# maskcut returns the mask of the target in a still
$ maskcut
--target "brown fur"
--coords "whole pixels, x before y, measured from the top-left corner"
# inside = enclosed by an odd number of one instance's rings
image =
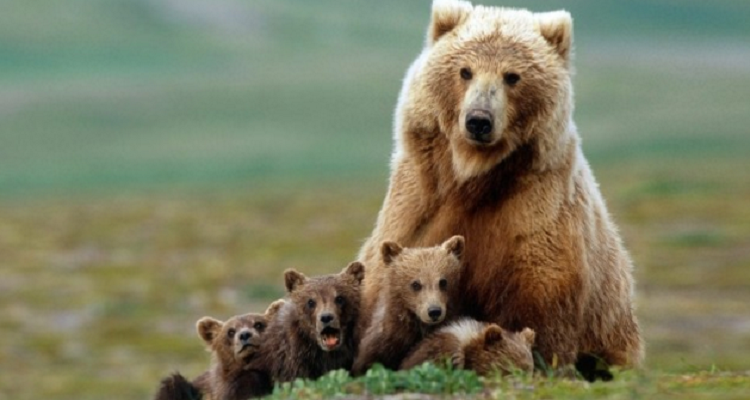
[[[572,43],[572,20],[566,11],[537,14],[522,10],[476,6],[457,0],[435,0],[426,47],[408,71],[396,108],[395,141],[390,185],[374,231],[361,250],[359,259],[369,266],[363,297],[365,311],[371,312],[383,287],[381,276],[391,273],[377,262],[380,243],[387,238],[409,247],[432,246],[457,233],[467,238],[461,285],[463,313],[516,331],[528,326],[537,331],[536,347],[548,364],[555,358],[563,365],[574,363],[581,354],[592,354],[613,365],[638,366],[644,356],[639,327],[634,313],[632,265],[581,150],[572,114],[573,107],[570,62]],[[495,120],[486,144],[473,141],[465,123],[467,116],[478,109]],[[506,75],[516,74],[521,79],[511,85]]]
[[[401,363],[401,369],[409,369],[428,361],[438,363],[449,360],[454,368],[467,369],[473,370],[479,374],[484,376],[499,372],[506,374],[516,370],[531,372],[534,366],[531,348],[534,342],[535,334],[533,330],[526,328],[516,333],[508,331],[495,324],[484,323],[469,319],[462,319],[442,328],[419,343],[408,357]]]
[[[165,378],[160,382],[160,386],[154,398],[156,400],[201,400],[202,396],[199,390],[178,372]]]
[[[300,378],[316,379],[329,371],[342,368],[350,370],[356,352],[358,340],[357,325],[360,308],[360,286],[364,276],[364,266],[358,262],[353,262],[340,273],[309,278],[294,270],[288,270],[284,273],[287,292],[286,303],[280,311],[277,319],[268,327],[268,341],[262,352],[262,359],[271,366],[271,377],[276,382],[285,382]],[[334,347],[328,347],[329,341],[333,337],[338,338]],[[327,333],[329,329],[337,329],[336,335],[328,337]]]
[[[192,399],[196,390],[208,400],[242,400],[271,393],[272,385],[267,369],[258,356],[260,349],[266,346],[268,324],[273,320],[283,305],[285,300],[277,300],[269,306],[264,314],[248,314],[235,316],[224,322],[208,317],[201,318],[196,325],[199,336],[203,339],[212,354],[212,363],[208,370],[189,383],[181,375],[177,374],[163,380],[155,399],[160,400],[173,400]]]
[[[460,260],[464,245],[464,238],[456,235],[439,246],[427,248],[404,248],[393,242],[384,242],[381,247],[381,265],[389,269],[389,273],[385,276],[377,304],[369,320],[361,322],[365,333],[360,344],[360,350],[352,370],[355,375],[362,374],[375,363],[380,363],[389,369],[397,369],[403,359],[417,342],[453,314],[453,306],[449,301],[451,291],[455,291],[459,282],[461,264]],[[430,310],[441,313],[435,317],[430,316]]]

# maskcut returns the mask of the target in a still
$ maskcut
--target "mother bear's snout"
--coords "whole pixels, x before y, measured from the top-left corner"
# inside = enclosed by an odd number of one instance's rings
[[[470,139],[483,144],[489,143],[492,139],[491,135],[493,128],[493,121],[492,114],[486,110],[475,109],[467,113],[465,124]]]

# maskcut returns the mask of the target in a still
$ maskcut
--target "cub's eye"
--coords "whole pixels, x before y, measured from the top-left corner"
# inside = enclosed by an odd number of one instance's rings
[[[338,305],[343,305],[345,301],[344,297],[342,296],[336,296],[335,299],[335,303]]]
[[[314,308],[316,306],[316,302],[312,299],[309,299],[307,303],[308,307],[310,308]]]
[[[447,287],[448,283],[446,279],[444,278],[439,280],[439,285],[440,289],[445,290]]]
[[[466,68],[461,68],[460,73],[461,78],[465,80],[471,80],[473,76],[472,71],[468,68],[464,67]]]
[[[505,73],[504,76],[504,80],[508,85],[512,86],[514,85],[521,79],[519,74],[514,73]]]
[[[235,335],[236,334],[236,330],[232,328],[230,328],[227,333],[228,338],[232,339]]]
[[[419,291],[423,288],[420,282],[416,281],[413,282],[412,282],[411,286],[414,291]]]
[[[259,331],[263,329],[264,328],[264,324],[260,322],[256,322],[254,325],[254,328]]]

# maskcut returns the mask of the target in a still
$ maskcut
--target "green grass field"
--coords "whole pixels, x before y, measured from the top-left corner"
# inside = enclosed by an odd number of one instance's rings
[[[310,274],[336,271],[351,261],[372,228],[386,188],[391,140],[391,117],[402,75],[421,47],[429,15],[429,2],[239,1],[71,0],[67,2],[8,0],[0,18],[0,399],[140,399],[150,397],[160,377],[178,369],[192,378],[209,362],[193,323],[204,314],[221,318],[259,309],[282,294],[281,270],[292,266]],[[750,5],[740,1],[604,1],[504,2],[540,11],[564,7],[572,12],[576,26],[576,119],[587,155],[636,265],[638,312],[647,340],[647,365],[643,371],[621,373],[614,382],[593,384],[555,379],[522,377],[486,383],[489,396],[527,398],[744,398],[750,390],[750,76]]]

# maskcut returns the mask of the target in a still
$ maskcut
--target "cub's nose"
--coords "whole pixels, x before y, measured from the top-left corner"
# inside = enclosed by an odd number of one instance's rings
[[[430,307],[428,310],[428,314],[432,321],[437,321],[442,315],[443,310],[439,307]]]
[[[323,323],[328,323],[334,320],[334,318],[333,314],[327,313],[322,315],[321,314],[320,321]]]
[[[250,339],[252,337],[252,333],[247,331],[244,332],[243,332],[239,335],[239,339],[242,341],[246,341]]]
[[[467,114],[466,121],[466,128],[470,135],[470,138],[478,142],[486,143],[490,142],[490,134],[493,129],[493,123],[491,114],[483,110],[473,110]]]

